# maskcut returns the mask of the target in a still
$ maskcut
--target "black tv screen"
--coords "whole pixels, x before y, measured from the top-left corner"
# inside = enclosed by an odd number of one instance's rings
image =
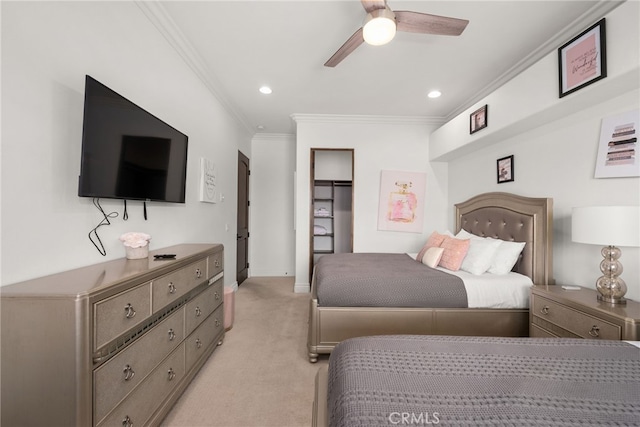
[[[188,137],[164,122],[91,77],[86,75],[81,165],[78,195],[82,197],[109,198],[184,203],[186,178]]]

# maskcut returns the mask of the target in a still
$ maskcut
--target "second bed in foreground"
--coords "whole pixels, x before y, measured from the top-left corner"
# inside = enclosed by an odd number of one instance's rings
[[[607,341],[561,338],[518,338],[427,336],[381,336],[349,339],[339,344],[330,356],[328,370],[322,367],[317,376],[316,400],[314,406],[314,426],[346,427],[395,425],[494,426],[640,426],[640,349],[623,341]]]

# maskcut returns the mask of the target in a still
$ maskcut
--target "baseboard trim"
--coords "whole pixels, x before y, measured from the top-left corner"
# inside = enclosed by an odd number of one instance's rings
[[[296,283],[294,286],[294,293],[309,293],[310,291],[310,284],[308,283]]]

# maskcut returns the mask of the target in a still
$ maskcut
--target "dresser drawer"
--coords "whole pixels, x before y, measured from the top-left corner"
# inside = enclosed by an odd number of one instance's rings
[[[184,309],[180,309],[159,323],[137,340],[111,359],[95,370],[94,377],[95,420],[99,421],[148,375],[156,366],[165,357],[184,340]]]
[[[532,304],[533,315],[552,323],[583,338],[587,338],[617,340],[621,339],[621,327],[598,318],[578,311],[545,298],[535,295]]]
[[[537,338],[558,338],[557,336],[551,333],[551,332],[536,325],[530,325],[530,337]]]
[[[160,277],[152,281],[153,295],[153,312],[156,312],[166,306],[193,289],[209,277],[207,273],[207,259],[203,259],[166,275]]]
[[[182,344],[147,377],[131,394],[125,401],[114,410],[98,426],[143,426],[155,412],[158,407],[173,389],[175,384],[179,384],[185,376],[185,361],[184,344]]]
[[[186,334],[187,336],[223,302],[223,280],[220,279],[207,288],[194,299],[186,304]]]
[[[209,256],[208,273],[209,273],[208,277],[213,277],[223,271],[224,267],[224,253],[221,251]]]
[[[151,283],[147,283],[94,304],[94,350],[98,349],[123,333],[144,321],[151,313]]]
[[[216,342],[224,331],[223,318],[223,306],[220,306],[186,339],[186,366],[188,371],[205,352],[205,351],[212,343]]]

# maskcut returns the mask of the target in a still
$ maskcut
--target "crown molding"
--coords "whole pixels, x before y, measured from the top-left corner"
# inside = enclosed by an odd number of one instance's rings
[[[252,139],[252,142],[259,142],[266,141],[264,142],[273,141],[286,141],[295,142],[297,136],[293,134],[281,133],[255,133]]]
[[[393,116],[371,115],[347,115],[325,114],[299,114],[297,113],[290,116],[296,123],[338,123],[361,124],[390,124],[413,125],[441,125],[446,122],[444,118],[440,117],[414,116]]]
[[[217,79],[212,71],[206,65],[202,58],[193,47],[184,34],[167,12],[163,5],[159,1],[139,0],[133,0],[136,4],[150,21],[159,31],[182,58],[195,74],[222,105],[250,134],[254,134],[254,130],[247,119],[230,99],[228,95],[221,89],[222,85]]]
[[[562,45],[586,28],[604,17],[610,12],[628,0],[601,0],[562,30],[549,39],[516,64],[479,91],[473,95],[469,97],[466,103],[461,105],[446,116],[445,121],[446,123],[473,106],[511,80],[551,53],[555,51]]]

